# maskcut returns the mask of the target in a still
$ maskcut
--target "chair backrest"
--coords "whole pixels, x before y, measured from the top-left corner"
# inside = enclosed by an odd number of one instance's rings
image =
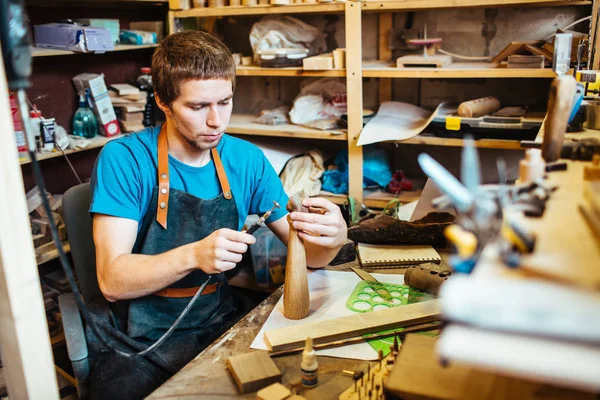
[[[91,192],[89,183],[85,183],[71,188],[65,192],[62,201],[62,215],[65,224],[75,271],[83,297],[88,302],[94,297],[101,294],[98,284],[96,272],[96,267],[95,248],[93,240],[92,223],[92,219],[89,213],[89,209],[91,201]]]

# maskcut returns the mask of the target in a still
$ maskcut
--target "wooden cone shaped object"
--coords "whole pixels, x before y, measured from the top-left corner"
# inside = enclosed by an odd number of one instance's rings
[[[288,221],[290,225],[285,281],[284,286],[284,317],[295,320],[304,318],[308,316],[310,300],[308,286],[307,268],[305,248],[303,241],[299,238],[297,230],[293,227],[291,218],[288,215]],[[302,198],[295,197],[291,197],[287,205],[287,209],[290,213],[294,211],[308,211],[302,205]]]

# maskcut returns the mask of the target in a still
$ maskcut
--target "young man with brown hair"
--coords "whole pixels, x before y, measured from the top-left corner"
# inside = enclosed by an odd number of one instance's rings
[[[126,303],[126,317],[111,338],[114,345],[126,350],[145,348],[158,339],[172,324],[201,285],[210,278],[208,286],[170,338],[147,357],[122,357],[103,348],[92,371],[92,398],[142,398],[187,363],[239,317],[243,304],[236,300],[223,273],[235,267],[255,238],[241,230],[247,214],[262,214],[271,208],[273,200],[285,206],[287,198],[277,174],[261,151],[252,144],[224,134],[231,115],[235,82],[235,65],[231,54],[225,45],[207,33],[188,31],[171,35],[163,40],[153,56],[152,71],[157,103],[166,116],[166,123],[108,143],[100,154],[92,179],[92,203],[90,209],[94,222],[93,232],[96,249],[98,283],[105,298],[111,302]],[[305,206],[323,208],[326,214],[292,213],[290,217],[306,245],[307,262],[310,267],[322,267],[331,261],[346,240],[346,226],[338,207],[325,199],[306,199]],[[285,208],[275,211],[267,221],[268,227],[286,244],[289,231]]]

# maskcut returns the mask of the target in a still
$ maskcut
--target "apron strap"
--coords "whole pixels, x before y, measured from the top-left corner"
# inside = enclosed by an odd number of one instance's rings
[[[158,203],[156,221],[165,229],[167,229],[167,222],[169,195],[170,186],[169,181],[168,143],[167,136],[167,124],[163,122],[158,138],[158,186],[159,190],[158,197]],[[218,152],[216,148],[212,148],[211,153],[215,166],[220,185],[225,199],[230,200],[232,195],[228,180]]]
[[[232,196],[228,180],[223,166],[220,157],[216,148],[212,148],[211,151],[216,170],[223,194],[226,200],[231,200]]]
[[[167,229],[167,219],[169,195],[169,168],[168,155],[167,124],[163,123],[158,139],[158,186],[159,190],[158,197],[158,203],[156,221],[165,229]]]

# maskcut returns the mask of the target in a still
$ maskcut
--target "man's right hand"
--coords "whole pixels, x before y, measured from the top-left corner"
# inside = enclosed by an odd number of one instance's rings
[[[242,259],[242,255],[247,251],[249,245],[255,243],[255,237],[246,233],[224,228],[216,231],[204,239],[195,243],[197,262],[201,270],[208,274],[216,274],[233,269]]]

